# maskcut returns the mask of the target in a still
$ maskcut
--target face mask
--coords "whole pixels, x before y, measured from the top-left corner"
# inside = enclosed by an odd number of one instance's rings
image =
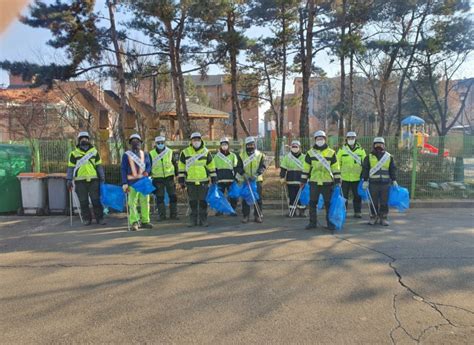
[[[384,151],[384,147],[380,146],[376,146],[378,147],[375,147],[375,151],[380,152]]]
[[[201,146],[201,142],[199,141],[194,141],[193,140],[192,145],[195,149],[197,149]]]
[[[296,153],[300,152],[299,151],[299,148],[297,147],[292,147],[291,150],[291,152]]]
[[[255,147],[253,146],[247,146],[246,149],[247,152],[254,152],[255,151]]]
[[[347,141],[348,145],[353,146],[355,143],[355,139],[348,139]]]
[[[316,144],[318,147],[322,147],[325,143],[325,140],[323,139],[318,139],[320,140],[316,140]]]
[[[87,141],[81,141],[79,145],[79,147],[83,150],[88,150],[90,146],[90,143]]]
[[[227,151],[229,148],[230,147],[226,144],[222,145],[221,144],[221,148],[223,151]]]
[[[141,143],[138,141],[132,141],[131,146],[133,151],[134,150],[139,150],[141,147]]]
[[[159,150],[163,150],[165,148],[165,144],[159,143],[161,144],[157,144],[156,146]]]

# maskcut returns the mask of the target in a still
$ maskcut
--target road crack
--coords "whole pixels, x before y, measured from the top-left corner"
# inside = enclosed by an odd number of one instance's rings
[[[457,328],[458,326],[443,313],[439,307],[446,307],[453,308],[474,314],[474,312],[465,308],[452,305],[435,302],[427,299],[404,282],[403,277],[395,265],[397,258],[380,250],[355,242],[341,236],[335,235],[336,238],[349,243],[353,245],[379,254],[389,259],[390,260],[388,264],[391,269],[397,277],[398,284],[414,297],[418,301],[428,306],[436,312],[445,322],[440,324],[432,325],[422,330],[418,338],[409,333],[403,326],[401,321],[398,316],[398,310],[396,301],[398,294],[395,294],[393,300],[392,305],[394,313],[394,317],[397,323],[396,327],[391,330],[389,334],[392,343],[396,344],[393,334],[397,329],[402,329],[407,336],[415,342],[420,343],[422,337],[431,329],[437,329],[441,326],[448,325]]]

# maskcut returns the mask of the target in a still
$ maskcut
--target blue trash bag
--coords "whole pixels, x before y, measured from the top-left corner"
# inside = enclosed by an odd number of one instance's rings
[[[368,193],[368,189],[364,190],[362,184],[363,186],[363,180],[360,180],[359,184],[358,185],[358,194],[364,202],[368,201],[369,199]]]
[[[409,208],[410,204],[410,198],[408,189],[403,187],[397,186],[398,187],[392,186],[391,186],[389,190],[389,194],[388,205],[391,207],[395,207],[399,212],[403,212],[407,210]]]
[[[117,211],[122,212],[124,211],[125,195],[123,191],[121,186],[117,186],[115,185],[102,183],[100,186],[100,196],[102,205],[106,208],[111,208]]]
[[[317,207],[320,210],[322,210],[324,206],[324,198],[322,194],[320,194],[319,197]]]
[[[343,197],[341,188],[338,186],[336,186],[333,191],[331,198],[329,212],[329,221],[335,226],[336,230],[341,230],[345,222],[346,216],[346,206],[345,208],[346,199]]]
[[[164,202],[165,206],[169,206],[170,201],[168,193],[165,187],[164,200]]]
[[[231,185],[228,191],[228,197],[233,199],[237,199],[240,197],[241,193],[242,186],[240,186],[235,180]]]
[[[300,196],[300,202],[302,206],[309,206],[310,202],[310,187],[308,182],[303,189]],[[324,205],[324,199],[322,194],[320,194],[318,201],[317,207],[319,210],[323,209]]]
[[[250,206],[255,204],[254,199],[257,201],[259,200],[259,196],[257,190],[257,185],[255,180],[253,181],[245,182],[242,187],[240,196],[241,196],[244,201]],[[253,198],[252,195],[251,190],[253,193]]]
[[[235,210],[232,207],[223,193],[219,189],[216,184],[212,184],[209,188],[206,198],[206,200],[210,207],[216,211],[225,214],[236,214]]]
[[[156,189],[153,185],[151,179],[147,177],[143,177],[136,182],[132,185],[130,186],[132,187],[138,192],[139,192],[144,195],[148,195],[152,193]]]
[[[303,206],[308,206],[310,202],[310,188],[308,183],[306,183],[300,195],[300,204]]]

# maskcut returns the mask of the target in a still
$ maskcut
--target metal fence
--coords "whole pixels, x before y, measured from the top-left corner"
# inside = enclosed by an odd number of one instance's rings
[[[387,150],[393,155],[398,169],[398,180],[401,185],[409,188],[412,198],[474,198],[474,136],[453,135],[442,138],[438,137],[425,138],[424,142],[418,144],[415,139],[402,141],[395,137],[385,137]],[[75,145],[73,140],[40,140],[25,144],[33,146],[32,162],[35,170],[47,173],[66,172],[68,155]],[[111,183],[120,184],[120,170],[118,154],[123,153],[122,149],[116,150],[112,143],[108,144],[112,164],[104,164],[107,182]],[[280,145],[282,155],[288,152],[288,144],[291,140],[284,138],[273,143],[266,139],[259,139],[258,148],[268,153],[268,162],[273,162],[273,154],[275,145]],[[362,137],[358,139],[361,144],[368,152],[372,146],[373,137]],[[189,142],[170,142],[169,146],[173,148],[177,154]],[[339,141],[337,137],[330,137],[328,141],[330,146],[337,149]],[[243,145],[242,141],[231,142],[231,147],[238,152]],[[312,139],[305,138],[301,140],[306,149],[313,143]],[[445,156],[433,152],[440,146],[444,146]],[[219,146],[219,142],[212,142],[207,144],[213,151]]]

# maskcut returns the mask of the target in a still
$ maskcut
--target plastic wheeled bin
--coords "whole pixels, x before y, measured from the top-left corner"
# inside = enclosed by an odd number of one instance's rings
[[[46,210],[45,209],[45,214],[69,214],[69,206],[68,193],[66,183],[66,174],[62,173],[47,174],[48,200],[48,206]]]
[[[20,181],[21,188],[22,206],[18,211],[18,215],[45,215],[47,204],[46,177],[47,175],[43,173],[20,173],[17,177]]]
[[[21,206],[21,195],[20,182],[17,178],[18,173],[31,171],[31,152],[28,146],[22,145],[4,144],[0,144],[0,213],[4,213],[17,212]]]

